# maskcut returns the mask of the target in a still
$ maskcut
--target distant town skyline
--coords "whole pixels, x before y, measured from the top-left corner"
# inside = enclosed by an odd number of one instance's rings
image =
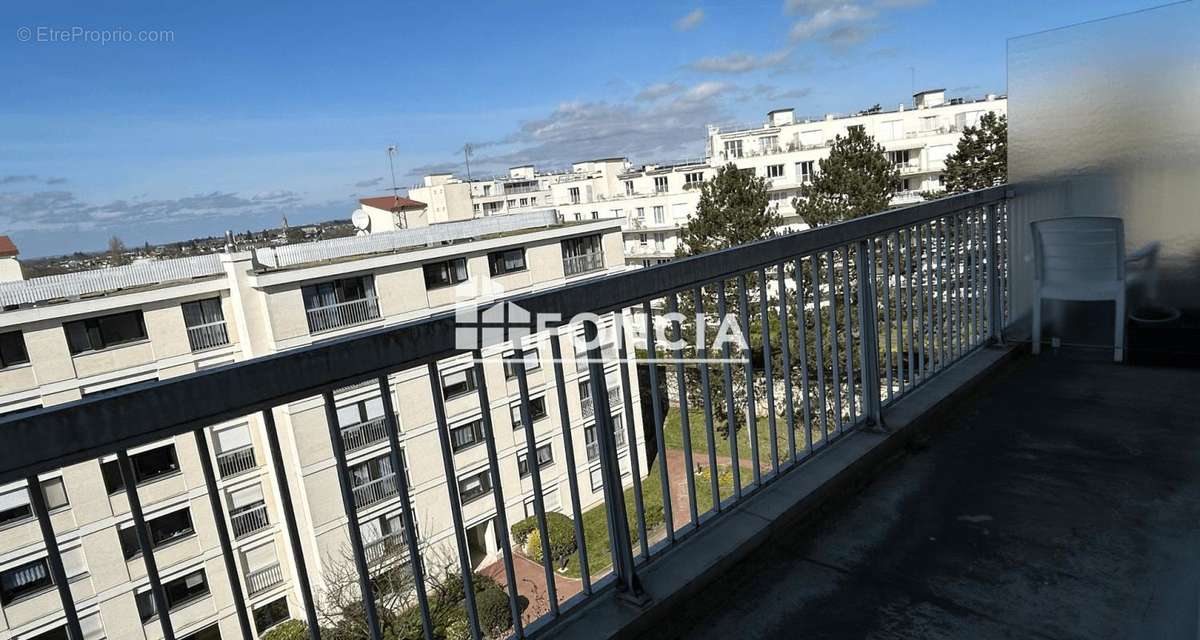
[[[430,171],[464,172],[462,146],[473,144],[472,173],[485,176],[524,162],[548,169],[597,156],[626,155],[638,163],[704,155],[705,124],[758,120],[772,107],[794,107],[798,114],[844,113],[910,101],[912,89],[945,88],[951,96],[1005,93],[1005,38],[1050,27],[1153,6],[1153,2],[1122,0],[1074,3],[890,0],[778,0],[762,3],[653,3],[582,6],[556,4],[399,6],[382,3],[350,12],[336,5],[299,11],[260,5],[69,7],[64,3],[5,7],[9,34],[0,40],[7,88],[0,109],[0,232],[12,236],[25,257],[100,250],[112,234],[135,246],[276,226],[285,214],[294,225],[349,216],[358,197],[388,193],[391,183],[385,148],[397,144],[396,175],[402,188]]]

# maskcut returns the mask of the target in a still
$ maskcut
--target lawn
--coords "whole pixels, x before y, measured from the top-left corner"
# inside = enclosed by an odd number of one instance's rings
[[[688,412],[690,437],[693,454],[708,455],[708,445],[704,412],[693,410]],[[681,414],[677,406],[670,406],[667,414],[664,419],[664,443],[667,448],[683,450],[683,434],[680,418]],[[770,466],[770,440],[769,417],[759,416],[756,423],[756,431],[760,463],[765,469]],[[788,458],[787,419],[779,415],[776,420],[776,438],[780,462]],[[730,457],[730,443],[728,437],[723,437],[721,431],[725,422],[714,419],[714,438],[717,456]],[[750,439],[750,429],[744,428],[738,431],[738,453],[744,467],[748,467],[751,458]],[[804,434],[802,429],[796,429],[796,445],[798,450],[804,448]]]
[[[593,580],[611,565],[611,556],[605,505],[601,504],[582,512],[582,521],[590,575]],[[663,527],[663,488],[656,460],[641,483],[648,535],[653,539],[655,532]],[[710,477],[705,473],[699,473],[695,478],[697,506],[702,513],[712,505]],[[636,552],[638,545],[633,487],[628,487],[624,492],[627,515],[633,533],[632,537]],[[568,577],[577,578],[581,577],[579,554],[573,554],[562,573]],[[721,493],[732,492],[732,476],[726,467],[720,477]]]

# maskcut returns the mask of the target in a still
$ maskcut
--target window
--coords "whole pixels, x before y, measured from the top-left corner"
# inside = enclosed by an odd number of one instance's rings
[[[663,193],[667,192],[668,188],[668,180],[667,176],[659,176],[654,178],[654,189],[656,193]]]
[[[147,338],[142,311],[138,310],[69,322],[63,324],[71,354],[78,354]]]
[[[0,526],[21,521],[33,516],[28,490],[23,482],[6,491],[0,492]],[[70,505],[61,476],[57,476],[40,481],[48,512]]]
[[[698,187],[703,182],[704,178],[703,172],[691,172],[685,174],[685,188],[692,187]]]
[[[442,380],[443,396],[445,400],[461,396],[476,390],[478,385],[475,368],[468,368],[458,371],[442,374]]]
[[[22,333],[19,331],[10,331],[12,332],[0,333],[0,368],[3,368],[29,362],[28,357]]]
[[[604,267],[601,236],[597,234],[575,238],[570,238],[561,242],[565,275],[570,276],[597,270]]]
[[[291,618],[286,596],[284,596],[254,609],[253,614],[255,628],[259,634],[264,633],[267,629]]]
[[[546,417],[547,415],[545,396],[539,396],[529,399],[529,411],[532,422],[536,422]],[[514,429],[520,429],[523,425],[521,418],[521,403],[519,402],[510,407],[513,426]]]
[[[491,195],[491,191],[492,185],[490,184],[487,184],[483,185],[483,196],[487,196]]]
[[[540,369],[540,355],[539,350],[535,347],[524,349],[524,366],[526,373],[532,372]],[[504,370],[506,379],[512,379],[516,377],[516,369],[514,362],[517,358],[515,350],[504,353]]]
[[[62,477],[58,476],[41,481],[41,487],[48,511],[52,511],[69,505],[69,500],[65,488]]]
[[[570,204],[580,204],[580,189],[577,187],[572,187],[568,189]]]
[[[654,235],[655,243],[655,249],[660,252],[665,250],[665,234],[657,231]]]
[[[784,174],[784,164],[775,164],[766,166],[766,178],[782,178]]]
[[[178,472],[180,468],[173,444],[137,453],[129,456],[135,479],[135,485],[172,473]],[[116,493],[125,487],[118,460],[114,459],[101,463],[101,470],[108,493]]]
[[[636,207],[636,218],[640,221],[645,221],[645,214],[644,207]]]
[[[898,140],[904,137],[903,123],[902,120],[884,121],[878,125],[878,139],[881,141]]]
[[[493,202],[487,202],[483,203],[483,209],[486,214],[491,214],[496,212],[501,209],[502,203],[498,201]]]
[[[761,152],[766,153],[770,153],[778,150],[778,136],[764,136],[759,138],[759,144]]]
[[[458,452],[479,443],[483,442],[484,438],[483,423],[481,419],[456,426],[450,428],[450,435],[453,451]]]
[[[222,640],[218,625],[214,624],[201,630],[200,630],[181,639],[182,640]]]
[[[0,572],[0,605],[7,605],[18,598],[36,592],[53,585],[46,557],[16,566]]]
[[[539,446],[535,449],[535,453],[538,467],[540,469],[554,463],[552,445],[549,443]],[[520,477],[525,477],[531,474],[528,463],[527,454],[522,453],[518,453],[517,458],[518,469]]]
[[[372,275],[340,279],[313,285],[304,286],[301,290],[307,316],[310,333],[318,332],[371,320],[380,317]]]
[[[516,206],[517,200],[515,199],[509,199],[505,202],[508,208],[513,208]]]
[[[529,198],[527,197],[522,197],[524,198],[520,198],[520,205],[518,206],[525,207],[529,206]]]
[[[458,486],[461,503],[465,505],[492,492],[492,482],[490,470],[486,468],[480,471],[458,478]]]
[[[647,243],[648,236],[645,232],[638,235],[639,239],[639,246],[643,247],[647,246],[648,242]]]
[[[888,151],[888,158],[891,163],[898,168],[908,164],[910,157],[910,151],[906,149],[907,150]]]
[[[383,397],[377,396],[357,401],[336,408],[339,427],[344,428],[371,422],[384,417]]]
[[[599,466],[597,466],[589,470],[590,485],[593,492],[601,490],[602,486],[603,486],[601,470]]]
[[[162,584],[169,610],[173,609],[194,599],[209,594],[209,588],[204,570],[200,569]],[[150,590],[136,594],[135,598],[140,618],[143,623],[153,618],[156,614],[154,599]]]
[[[926,132],[934,131],[940,128],[939,117],[937,116],[929,116],[920,118],[921,126],[921,131]]]
[[[530,205],[534,207],[537,203],[537,198],[531,195],[530,200]]]
[[[181,307],[192,351],[198,351],[228,344],[228,335],[226,330],[220,297],[183,303]]]
[[[654,220],[655,224],[665,224],[665,212],[663,206],[653,206],[653,212]]]
[[[176,511],[146,520],[147,530],[153,548],[157,548],[195,533],[189,509],[184,508]],[[118,530],[118,536],[120,540],[124,556],[128,560],[138,555],[141,551],[135,528],[131,525]]]
[[[809,147],[821,145],[825,141],[823,130],[817,129],[815,130],[802,131],[800,134],[800,142],[802,146]]]
[[[427,289],[434,289],[453,285],[468,280],[468,272],[466,258],[462,257],[423,265],[425,284]]]
[[[591,220],[595,220],[599,219],[599,212],[597,211],[591,211],[590,216]]]
[[[545,491],[543,494],[543,504],[544,508],[547,513],[558,509],[561,504],[560,497],[557,488],[553,488]],[[535,516],[535,501],[533,495],[523,500],[525,517],[528,518]]]
[[[815,161],[803,161],[795,163],[796,174],[798,179],[801,184],[811,183],[815,172]]]
[[[733,140],[724,142],[725,154],[727,158],[739,158],[743,157],[742,140]]]
[[[625,193],[627,196],[631,196],[635,194],[634,184],[634,180],[625,180],[624,183],[625,189]]]

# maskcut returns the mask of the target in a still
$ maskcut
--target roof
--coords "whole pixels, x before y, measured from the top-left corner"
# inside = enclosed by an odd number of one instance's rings
[[[13,242],[7,235],[0,235],[0,257],[4,257],[15,256],[19,254],[19,251]]]
[[[914,93],[914,97],[934,93],[944,93],[946,89],[942,88],[937,89],[929,89],[921,91]]]
[[[358,201],[364,205],[389,211],[398,209],[421,208],[425,208],[427,204],[404,197],[392,196],[381,196],[379,197],[362,198]]]

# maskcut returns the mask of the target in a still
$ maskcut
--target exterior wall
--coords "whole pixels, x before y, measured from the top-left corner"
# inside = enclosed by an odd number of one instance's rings
[[[24,279],[22,268],[18,260],[14,257],[0,257],[0,282],[18,281]]]
[[[462,246],[452,255],[443,247],[268,273],[252,273],[248,256],[229,255],[224,279],[0,313],[0,328],[22,330],[31,363],[0,369],[0,411],[73,401],[85,394],[140,381],[186,374],[204,367],[301,346],[323,338],[424,316],[455,302],[458,287],[426,291],[421,265],[433,256],[468,255],[472,284],[498,284],[515,293],[563,283],[562,238],[602,233],[606,270],[624,270],[621,234],[614,223],[558,226]],[[215,528],[217,516],[232,534],[236,567],[250,608],[286,596],[296,617],[300,611],[276,481],[288,481],[312,584],[317,592],[331,568],[346,560],[348,520],[342,504],[323,400],[318,396],[275,409],[287,478],[277,480],[268,457],[263,426],[256,415],[213,427],[207,438],[215,470],[221,475],[223,455],[217,430],[245,423],[252,459],[249,467],[217,480],[223,512],[213,517],[193,436],[182,436],[131,451],[130,455],[168,443],[174,446],[180,470],[139,484],[138,492],[148,519],[187,505],[195,533],[153,549],[164,581],[203,566],[211,592],[170,611],[178,637],[217,622],[226,638],[240,636]],[[108,495],[98,461],[65,467],[60,474],[70,503],[50,514],[64,551],[80,547],[86,570],[70,579],[81,615],[99,615],[108,638],[160,638],[157,622],[140,623],[134,595],[148,587],[142,558],[124,559],[117,530],[131,522],[124,492]],[[419,536],[431,551],[453,557],[454,532],[449,512],[430,382],[422,368],[393,374],[389,380],[411,484]],[[498,348],[485,366],[506,515],[511,523],[524,518],[524,502],[532,493],[531,481],[517,472],[517,455],[527,450],[523,430],[513,430],[509,407],[520,399],[515,380],[506,380]],[[380,320],[311,336],[300,290],[304,284],[365,273],[374,275]],[[71,356],[62,326],[63,322],[131,309],[143,311],[147,339]],[[547,492],[559,487],[559,510],[569,509],[561,421],[551,371],[549,343],[541,337],[542,367],[529,375],[531,395],[546,394],[547,417],[534,423],[537,443],[551,442],[555,462],[541,470]],[[56,592],[51,587],[0,607],[0,639],[23,638],[62,625]],[[230,344],[193,353],[180,304],[216,296],[220,297]],[[44,555],[38,524],[28,517],[0,529],[0,570]],[[593,505],[603,494],[591,489],[582,415],[578,402],[579,373],[569,364],[565,371],[582,504]],[[254,487],[261,488],[266,524],[240,536],[235,501]],[[525,246],[527,270],[491,278],[486,253],[509,246]],[[473,394],[446,402],[450,424],[480,416],[477,398]],[[251,594],[249,577],[272,553],[282,579]],[[484,446],[475,446],[453,456],[458,477],[487,465]],[[463,506],[468,527],[495,516],[493,495]],[[398,500],[389,498],[359,510],[359,524],[399,511]],[[349,465],[387,454],[385,438],[347,454]],[[338,392],[339,403],[378,395],[369,388]],[[567,358],[574,345],[569,335],[562,338]],[[645,461],[644,443],[639,437],[637,455]],[[636,371],[631,369],[631,385],[636,389]]]

